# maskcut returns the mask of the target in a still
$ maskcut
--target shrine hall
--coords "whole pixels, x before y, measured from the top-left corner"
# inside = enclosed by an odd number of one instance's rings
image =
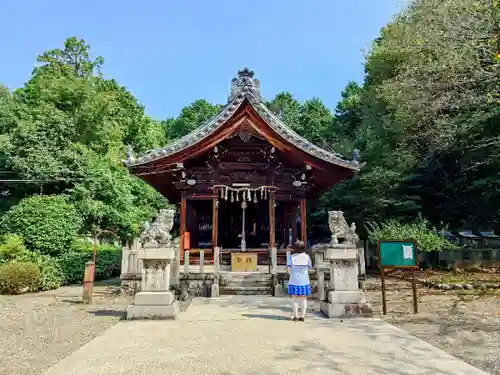
[[[133,174],[141,178],[168,199],[170,203],[179,204],[179,240],[181,263],[186,249],[191,255],[192,261],[196,261],[196,254],[203,250],[205,264],[213,263],[214,248],[218,248],[220,264],[230,264],[232,253],[257,253],[257,264],[268,265],[270,249],[277,249],[279,259],[284,263],[284,254],[298,239],[307,245],[307,201],[316,198],[337,184],[355,175],[359,170],[359,163],[356,156],[351,161],[336,153],[322,149],[297,134],[267,107],[260,93],[260,83],[246,67],[232,80],[230,95],[227,103],[218,114],[187,135],[163,147],[136,158],[130,150],[125,164]]]

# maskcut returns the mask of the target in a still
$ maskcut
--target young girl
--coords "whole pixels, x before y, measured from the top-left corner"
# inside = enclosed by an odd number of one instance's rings
[[[312,266],[310,257],[306,252],[305,246],[302,242],[298,242],[295,247],[295,252],[287,260],[287,269],[290,276],[288,286],[288,292],[292,297],[292,303],[294,316],[293,317],[293,321],[304,321],[307,308],[307,297],[311,295],[311,289],[308,270]],[[300,304],[301,310],[301,314],[298,313]]]

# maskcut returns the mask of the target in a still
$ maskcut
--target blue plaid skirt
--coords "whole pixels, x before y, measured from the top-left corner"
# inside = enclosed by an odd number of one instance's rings
[[[310,284],[304,285],[290,285],[289,283],[288,288],[288,293],[289,295],[293,295],[310,296],[311,294],[311,286]]]

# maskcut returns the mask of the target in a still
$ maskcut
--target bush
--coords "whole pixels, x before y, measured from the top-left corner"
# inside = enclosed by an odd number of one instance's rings
[[[0,245],[0,263],[4,263],[9,261],[14,260],[27,253],[27,249],[21,236],[9,234],[3,238],[3,242]]]
[[[368,224],[367,229],[370,242],[375,243],[379,240],[413,240],[417,241],[420,250],[428,252],[456,248],[456,246],[450,242],[443,236],[437,233],[436,229],[431,227],[426,219],[420,217],[412,223],[401,223],[395,220],[390,220],[381,224]]]
[[[91,243],[78,241],[72,248],[76,250],[62,255],[59,259],[59,265],[63,272],[65,281],[68,284],[82,283],[86,263],[92,260],[93,248]],[[102,280],[112,277],[119,276],[121,267],[122,254],[122,250],[116,246],[108,245],[97,245],[96,263],[95,280]]]
[[[19,294],[28,291],[36,291],[39,285],[40,271],[39,267],[35,264],[30,262],[19,262],[14,260],[1,265],[0,266],[0,294]]]
[[[73,241],[70,247],[69,253],[70,252],[78,252],[76,253],[92,251],[93,247],[93,244],[88,240],[86,240],[79,238]]]
[[[0,230],[2,234],[10,233],[20,235],[23,239],[28,249],[52,256],[57,256],[63,253],[71,244],[77,233],[81,227],[81,221],[73,205],[69,204],[60,196],[33,196],[24,199],[16,205],[11,208],[2,218],[0,225]]]
[[[57,259],[46,255],[35,252],[27,252],[19,257],[18,260],[29,262],[35,264],[39,267],[40,273],[39,281],[37,289],[39,291],[44,291],[56,289],[60,287],[64,284],[64,275]]]
[[[4,239],[4,243],[0,244],[0,263],[5,263],[11,261],[15,261],[26,262],[36,264],[39,268],[40,274],[38,286],[35,290],[50,290],[58,288],[63,284],[63,274],[56,259],[50,257],[50,256],[41,254],[37,252],[28,251],[25,246],[22,238],[17,235],[7,235]]]

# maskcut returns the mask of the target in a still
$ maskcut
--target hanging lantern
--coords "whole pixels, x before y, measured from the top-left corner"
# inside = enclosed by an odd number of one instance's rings
[[[233,203],[234,201],[234,192],[231,192],[230,195],[230,202]]]
[[[239,191],[234,192],[237,194],[235,194],[236,196],[236,202],[240,201],[239,200]]]
[[[253,202],[256,203],[258,202],[257,193],[257,191],[255,191],[254,194]]]

